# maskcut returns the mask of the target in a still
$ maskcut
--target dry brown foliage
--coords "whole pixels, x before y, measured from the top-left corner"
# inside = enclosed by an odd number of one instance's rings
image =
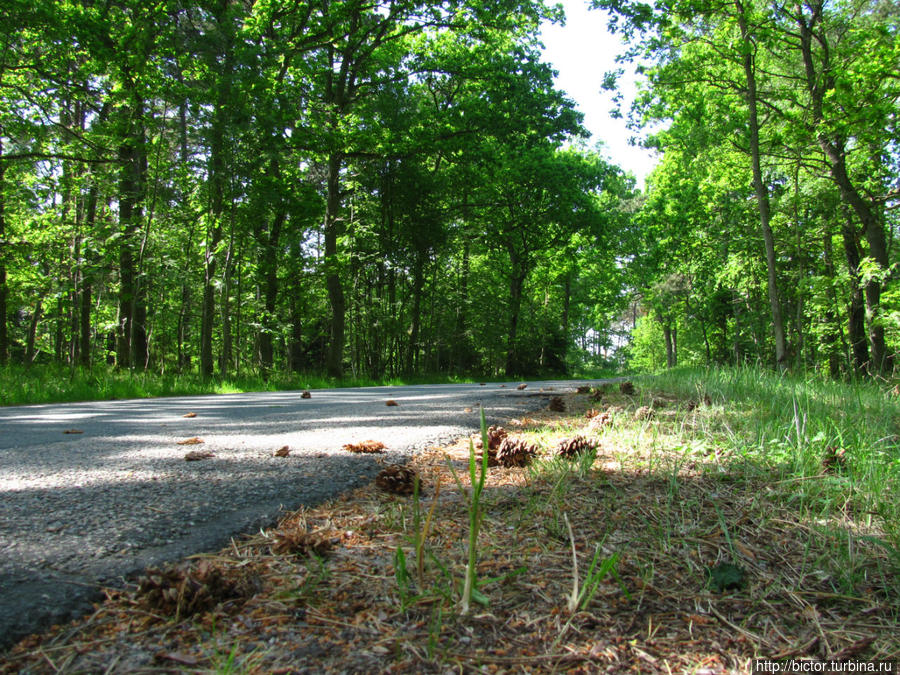
[[[382,453],[386,447],[385,444],[379,441],[369,440],[368,440],[357,443],[349,443],[342,446],[344,450],[354,453]]]
[[[215,457],[214,453],[208,450],[195,450],[187,453],[184,457],[184,461],[198,461],[207,459]]]

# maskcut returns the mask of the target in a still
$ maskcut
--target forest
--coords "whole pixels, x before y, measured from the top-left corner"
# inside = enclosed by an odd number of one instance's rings
[[[5,5],[0,46],[0,364],[47,364],[210,376],[314,372],[336,377],[459,373],[517,376],[619,366],[650,370],[685,364],[753,364],[839,376],[890,374],[900,338],[900,299],[895,276],[900,198],[900,12],[891,0],[730,1],[668,0],[652,5],[627,0],[594,0],[594,9],[609,12],[611,39],[625,38],[621,68],[638,68],[644,85],[627,114],[641,141],[662,157],[643,189],[591,143],[574,102],[554,85],[553,69],[542,60],[539,30],[543,22],[563,20],[562,8],[536,0],[384,0],[12,0]],[[616,91],[618,73],[597,73],[597,85]]]

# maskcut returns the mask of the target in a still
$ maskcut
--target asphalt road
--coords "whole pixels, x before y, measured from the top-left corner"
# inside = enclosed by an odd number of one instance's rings
[[[580,382],[529,382],[526,391],[516,390],[516,383],[477,385],[437,385],[314,390],[310,399],[302,399],[299,392],[260,393],[0,408],[0,650],[33,631],[88,613],[102,586],[116,586],[144,568],[223,546],[232,536],[274,523],[284,512],[323,501],[372,480],[384,462],[400,461],[417,451],[477,430],[480,403],[490,421],[503,421],[541,407],[552,393],[573,390]],[[349,454],[342,445],[369,439],[386,443],[385,456]],[[184,454],[197,449],[213,451],[214,458],[186,463]],[[201,445],[185,446],[177,442],[196,436],[204,440]],[[273,457],[274,451],[286,445],[291,449],[288,458]]]

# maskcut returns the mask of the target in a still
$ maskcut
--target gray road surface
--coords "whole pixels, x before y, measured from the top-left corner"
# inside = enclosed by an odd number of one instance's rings
[[[478,385],[441,385],[314,390],[310,399],[300,399],[300,392],[261,393],[0,408],[0,650],[33,631],[88,612],[102,585],[116,585],[143,568],[222,546],[231,536],[273,523],[284,511],[318,503],[371,480],[381,467],[374,456],[349,454],[341,449],[344,444],[370,439],[386,443],[389,453],[380,460],[401,461],[417,450],[470,433],[478,428],[478,404],[483,404],[489,420],[505,420],[546,404],[539,390],[572,391],[576,382],[530,382],[525,392],[514,389],[517,383]],[[215,458],[186,463],[184,454],[195,449],[211,450]],[[181,446],[176,442],[192,437],[203,438],[203,445]],[[288,458],[272,457],[275,450],[286,445],[292,450]],[[398,407],[385,406],[387,399],[396,400]]]

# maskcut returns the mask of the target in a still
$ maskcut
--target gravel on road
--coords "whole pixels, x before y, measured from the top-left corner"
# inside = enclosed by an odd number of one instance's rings
[[[492,423],[544,406],[551,393],[573,389],[579,382],[530,382],[526,390],[516,390],[516,383],[477,385],[434,385],[317,390],[306,400],[297,392],[259,393],[0,408],[0,649],[45,626],[66,621],[90,611],[103,586],[117,586],[142,569],[221,547],[233,536],[272,524],[285,512],[319,503],[372,480],[384,464],[402,462],[414,452],[469,434],[478,428],[480,404]],[[386,445],[385,454],[352,454],[343,449],[344,444],[378,440]],[[196,461],[184,461],[189,451],[209,451],[214,456]],[[276,449],[288,446],[287,457],[274,456]],[[189,439],[203,440],[190,446],[178,444]]]

